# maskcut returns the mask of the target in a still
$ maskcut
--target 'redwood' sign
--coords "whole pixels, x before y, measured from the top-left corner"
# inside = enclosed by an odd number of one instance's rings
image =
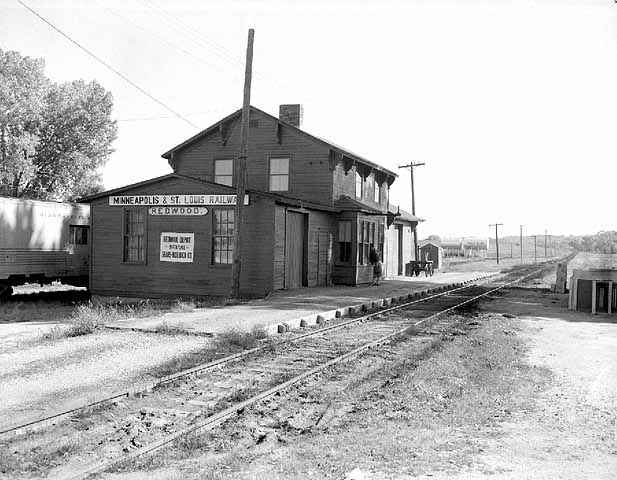
[[[218,206],[231,206],[236,205],[237,195],[214,195],[192,194],[183,194],[179,195],[148,195],[126,196],[109,196],[109,206],[171,206],[182,205],[201,206],[205,205]],[[244,205],[249,205],[249,200],[248,195],[244,196]]]

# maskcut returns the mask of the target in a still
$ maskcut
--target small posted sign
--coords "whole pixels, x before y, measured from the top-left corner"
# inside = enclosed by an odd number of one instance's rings
[[[193,262],[194,244],[194,233],[161,232],[160,253],[160,261],[165,262]]]

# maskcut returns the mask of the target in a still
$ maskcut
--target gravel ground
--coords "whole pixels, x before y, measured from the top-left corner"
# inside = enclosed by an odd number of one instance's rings
[[[14,342],[0,351],[0,396],[3,400],[0,406],[0,415],[3,424],[36,417],[48,410],[53,410],[82,398],[92,398],[127,387],[137,382],[148,380],[147,371],[175,356],[189,353],[203,347],[210,341],[203,337],[148,334],[128,331],[122,332],[104,330],[94,334],[57,340],[33,342]]]

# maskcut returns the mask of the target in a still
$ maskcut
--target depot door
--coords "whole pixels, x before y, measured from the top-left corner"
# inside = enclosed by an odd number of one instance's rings
[[[305,266],[306,244],[306,215],[298,212],[287,211],[286,233],[285,256],[285,288],[298,288],[305,284]]]

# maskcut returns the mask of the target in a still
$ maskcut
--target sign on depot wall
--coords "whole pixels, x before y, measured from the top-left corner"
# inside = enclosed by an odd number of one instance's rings
[[[193,262],[194,246],[194,233],[161,232],[160,251],[160,261],[165,262]]]
[[[161,216],[191,216],[208,215],[208,208],[204,207],[178,206],[171,206],[169,207],[149,207],[148,211],[150,215]]]
[[[237,195],[218,195],[196,194],[181,194],[177,195],[141,195],[109,196],[109,206],[146,206],[150,207],[159,206],[177,206],[181,205],[190,206],[202,206],[206,205],[217,206],[232,206],[236,205]],[[244,197],[244,205],[249,205],[249,198],[247,194]]]

